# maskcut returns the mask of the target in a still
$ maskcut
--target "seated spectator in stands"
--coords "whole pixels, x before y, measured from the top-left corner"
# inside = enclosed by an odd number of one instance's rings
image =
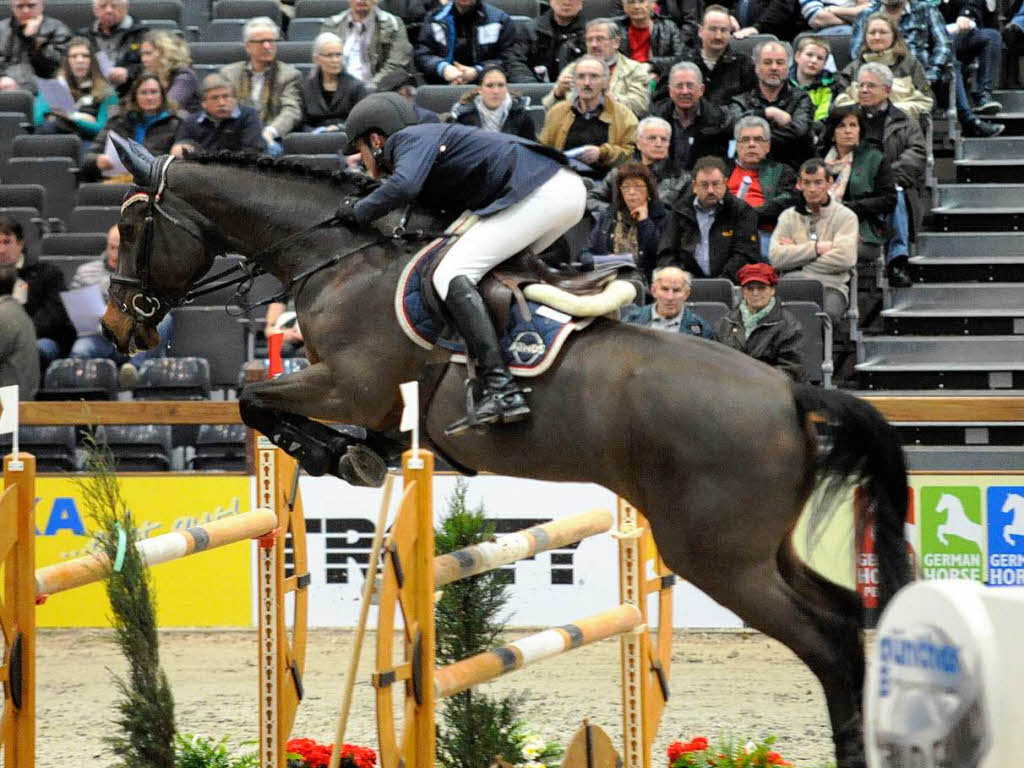
[[[524,37],[520,35],[506,54],[504,66],[513,83],[550,82],[557,80],[561,72],[568,64],[582,56],[587,50],[585,38],[585,20],[580,16],[584,0],[551,0],[549,9],[535,20],[533,34]]]
[[[379,88],[382,78],[392,73],[412,70],[412,48],[405,25],[401,18],[378,7],[378,0],[352,0],[348,9],[325,20],[320,33],[333,33],[341,39],[344,53],[345,71],[365,83]]]
[[[611,203],[598,217],[595,225],[591,232],[586,251],[591,254],[633,254],[637,265],[645,278],[649,282],[657,260],[659,238],[667,216],[667,211],[659,199],[656,180],[650,170],[641,163],[630,161],[616,168],[616,185],[613,190]]]
[[[702,0],[658,0],[657,4],[660,13],[673,21],[680,30],[683,40],[684,48],[693,50],[698,47],[699,41],[697,33],[704,7]]]
[[[345,65],[342,42],[338,36],[328,32],[319,34],[313,44],[313,60],[315,67],[303,81],[301,87],[301,97],[304,129],[316,133],[342,130],[346,119],[353,106],[369,92],[363,82],[344,70]]]
[[[112,343],[103,336],[98,326],[94,334],[80,335],[71,347],[69,357],[87,359],[100,358],[112,360],[120,364],[119,385],[124,390],[133,389],[138,379],[138,370],[144,361],[166,356],[169,352],[173,335],[173,316],[169,312],[157,326],[162,341],[156,348],[140,352],[130,358],[117,352]],[[118,226],[114,225],[108,230],[106,252],[98,259],[84,263],[78,267],[70,282],[71,290],[97,285],[105,302],[109,297],[110,277],[118,267],[120,236]]]
[[[791,167],[768,158],[772,138],[770,126],[762,117],[748,116],[740,119],[733,128],[736,145],[735,160],[729,170],[727,186],[731,194],[742,200],[756,210],[761,256],[765,261],[768,257],[768,244],[773,230],[781,212],[796,202],[795,182],[797,176]]]
[[[682,33],[673,20],[655,13],[654,0],[621,0],[625,15],[616,19],[620,27],[620,40],[619,51],[632,60],[647,63],[652,77],[656,78],[665,74],[683,55],[685,47]]]
[[[710,324],[685,304],[691,292],[692,278],[689,273],[676,267],[667,266],[654,269],[651,292],[655,299],[654,303],[641,306],[633,306],[622,318],[624,322],[662,330],[671,331],[711,339],[713,334]]]
[[[137,23],[129,13],[129,0],[93,0],[94,23],[81,32],[91,41],[94,50],[108,61],[111,67],[107,72],[107,79],[116,87],[121,98],[127,94],[133,82],[143,71],[141,59],[141,45],[143,37],[148,29],[144,24]]]
[[[630,160],[640,163],[648,168],[656,180],[659,199],[666,205],[675,200],[690,181],[690,173],[673,168],[668,158],[672,132],[671,125],[662,118],[651,116],[639,121],[636,133],[636,151]],[[589,187],[587,199],[587,210],[595,219],[608,208],[617,185],[620,166],[611,170],[604,178]]]
[[[166,90],[157,76],[150,73],[142,73],[133,83],[127,99],[117,112],[108,119],[106,127],[97,135],[92,148],[85,156],[80,173],[81,181],[97,181],[114,167],[104,152],[108,133],[112,131],[141,143],[154,155],[164,155],[170,151],[182,120],[167,101]]]
[[[892,231],[886,250],[887,270],[890,283],[897,286],[910,285],[910,278],[907,269],[912,213],[920,209],[919,192],[924,182],[927,157],[924,135],[918,121],[909,117],[889,101],[893,80],[891,71],[882,63],[870,63],[861,66],[858,72],[858,99],[864,118],[864,130],[867,139],[882,148],[897,185],[897,206],[891,223]]]
[[[41,93],[36,94],[34,105],[35,134],[74,134],[88,142],[106,125],[109,112],[116,107],[118,99],[110,83],[104,78],[94,57],[88,40],[83,37],[75,37],[70,41],[67,54],[56,79],[66,84],[75,103],[74,110],[69,112],[52,108]]]
[[[714,339],[781,371],[795,381],[802,381],[804,377],[802,358],[803,330],[798,320],[784,308],[775,295],[775,287],[778,283],[778,275],[769,264],[759,263],[744,266],[736,276],[742,289],[742,298],[739,306],[731,311],[717,323],[714,332]]]
[[[854,26],[852,56],[857,58],[865,44],[864,32],[868,19],[876,13],[883,12],[895,21],[911,54],[915,56],[922,66],[933,93],[941,105],[948,102],[949,82],[952,77],[955,90],[957,116],[965,135],[972,137],[989,137],[999,135],[1005,129],[1005,125],[987,122],[978,117],[969,101],[961,72],[954,59],[950,38],[946,32],[944,19],[936,6],[925,0],[873,0],[871,5],[858,17]]]
[[[198,111],[201,107],[200,85],[196,74],[191,67],[192,61],[188,46],[181,37],[165,30],[150,31],[144,36],[140,52],[144,68],[157,75],[167,92],[168,101],[175,105],[177,109],[190,113]]]
[[[797,4],[789,0],[737,0],[733,8],[733,29],[733,35],[737,40],[758,35],[773,35],[779,39],[788,41],[792,39],[797,31],[803,28],[802,19],[798,12]]]
[[[14,267],[18,275],[12,294],[16,301],[22,305],[34,324],[40,371],[44,372],[51,362],[66,355],[76,336],[60,297],[60,292],[66,289],[62,271],[56,266],[40,261],[37,255],[25,252],[24,233],[19,221],[7,216],[0,216],[0,267]]]
[[[243,29],[243,38],[249,59],[227,65],[219,71],[232,85],[240,104],[256,109],[260,122],[263,126],[262,133],[266,151],[273,156],[282,155],[283,149],[280,140],[299,126],[302,120],[302,107],[300,89],[302,77],[298,68],[277,59],[277,44],[281,31],[269,17],[256,17],[247,22]]]
[[[265,321],[264,334],[267,338],[276,333],[283,333],[281,352],[282,357],[304,357],[304,341],[294,309],[294,300],[290,297],[287,303],[279,302],[273,302],[268,305]]]
[[[725,108],[709,101],[704,97],[705,91],[703,76],[699,67],[691,62],[683,61],[672,66],[669,75],[669,99],[658,104],[652,109],[652,114],[669,122],[672,127],[672,141],[669,150],[669,164],[674,169],[689,170],[700,156],[725,156],[730,138],[729,128],[730,116]]]
[[[58,70],[72,35],[69,29],[61,21],[44,15],[44,0],[11,0],[11,17],[0,25],[0,91],[23,90],[33,93],[37,92],[36,78],[53,78]]]
[[[875,13],[867,21],[864,28],[865,40],[861,52],[838,76],[841,92],[835,100],[836,107],[857,104],[859,100],[857,74],[863,64],[877,62],[888,66],[894,78],[888,100],[911,118],[920,120],[929,116],[934,104],[931,88],[921,64],[909,51],[898,27],[891,17],[883,13]]]
[[[520,136],[533,141],[537,140],[533,121],[526,109],[526,103],[522,96],[509,92],[508,83],[504,72],[499,66],[488,66],[482,74],[479,87],[468,92],[462,96],[452,113],[455,122],[496,132],[501,132]]]
[[[1002,112],[1002,104],[992,96],[1001,71],[1002,43],[999,30],[986,26],[986,16],[990,14],[986,0],[946,0],[937,5],[946,23],[946,29],[949,34],[954,54],[961,67],[966,68],[977,61],[976,87],[970,95],[975,114],[990,115]]]
[[[737,272],[743,265],[760,261],[757,232],[757,215],[753,208],[729,193],[726,182],[727,172],[724,162],[718,157],[702,157],[694,164],[692,188],[672,202],[659,245],[658,264],[678,266],[698,277],[724,277],[735,281]]]
[[[799,6],[801,14],[808,27],[817,35],[827,36],[846,35],[852,33],[852,26],[860,13],[870,5],[870,0],[799,0]]]
[[[780,42],[769,41],[757,45],[754,50],[755,71],[758,81],[757,85],[746,93],[735,97],[729,107],[735,121],[746,115],[760,116],[769,122],[772,132],[771,158],[795,168],[813,155],[813,121],[814,107],[807,93],[792,85],[788,78],[790,67],[790,52],[788,47]]]
[[[831,45],[826,38],[803,36],[798,43],[791,72],[790,83],[807,94],[814,108],[813,117],[816,133],[820,133],[820,126],[827,116],[839,87],[834,74],[826,70],[825,66],[831,53]]]
[[[870,262],[878,258],[881,246],[888,236],[888,223],[896,207],[897,193],[892,173],[881,149],[867,141],[863,115],[859,106],[835,107],[829,117],[824,138],[826,168],[832,181],[830,189],[833,201],[841,203],[858,216],[860,240],[858,247],[858,260]]]
[[[262,126],[255,108],[240,105],[230,82],[220,74],[211,74],[204,78],[202,87],[203,91],[202,110],[185,118],[179,129],[170,153],[179,156],[198,151],[211,152],[226,150],[259,153],[264,150]]]
[[[422,72],[428,83],[468,84],[478,81],[485,66],[500,65],[512,50],[516,35],[515,28],[509,15],[498,8],[480,0],[451,0],[429,13],[423,22],[414,52],[415,67]]]
[[[593,176],[599,178],[612,168],[630,158],[635,149],[635,136],[637,119],[631,111],[618,103],[608,92],[608,70],[604,62],[595,57],[587,55],[578,60],[572,70],[575,83],[574,98],[570,101],[562,101],[550,109],[546,117],[539,142],[563,151],[576,150],[575,159],[593,169]]]
[[[854,213],[832,197],[830,189],[832,183],[823,160],[812,158],[801,165],[796,186],[801,196],[796,205],[783,211],[772,234],[769,250],[770,263],[784,278],[813,279],[824,285],[824,310],[836,325],[844,318],[849,301],[849,280],[857,261],[858,219]]]
[[[382,92],[392,91],[398,93],[409,100],[412,104],[420,123],[432,123],[441,122],[438,114],[415,103],[417,90],[415,77],[412,73],[401,71],[396,71],[382,78],[377,89]]]
[[[613,20],[603,18],[590,21],[586,26],[587,55],[604,63],[609,73],[608,93],[620,104],[628,108],[638,117],[646,114],[650,99],[650,77],[648,64],[630,60],[619,52],[621,32],[619,27]],[[542,103],[549,110],[558,103],[570,97],[573,92],[575,66],[579,59],[562,70],[552,91],[543,98]]]
[[[684,59],[693,63],[700,69],[705,87],[705,98],[711,103],[727,106],[733,97],[746,92],[755,86],[757,82],[752,62],[749,57],[737,53],[728,47],[732,36],[731,17],[725,6],[715,4],[707,6],[697,33],[700,45],[684,53]],[[668,80],[663,77],[655,92],[655,101],[660,101],[667,96]]]
[[[0,269],[0,387],[19,385],[19,400],[30,400],[34,398],[40,382],[40,362],[34,325],[24,308],[13,296],[18,277],[16,267],[4,264]]]

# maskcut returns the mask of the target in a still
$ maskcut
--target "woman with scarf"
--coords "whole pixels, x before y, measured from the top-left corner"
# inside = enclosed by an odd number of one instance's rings
[[[182,119],[168,103],[166,90],[158,76],[149,72],[144,72],[133,82],[128,96],[120,112],[109,119],[104,130],[97,135],[92,150],[86,154],[80,173],[80,181],[96,181],[113,170],[113,163],[104,153],[108,133],[112,131],[143,144],[152,154],[157,156],[169,153]],[[109,181],[131,180],[130,173],[122,176],[110,176]]]
[[[599,216],[590,236],[586,252],[590,254],[629,253],[634,255],[638,267],[649,286],[657,261],[657,253],[660,236],[667,217],[667,210],[659,199],[656,180],[648,167],[639,162],[632,161],[619,166],[611,203]]]
[[[834,106],[858,105],[857,74],[863,64],[877,62],[888,66],[893,74],[893,83],[889,101],[912,118],[918,119],[931,113],[934,102],[928,79],[920,62],[910,51],[896,23],[884,13],[878,12],[869,16],[864,28],[864,39],[861,54],[849,63],[837,77],[841,91],[834,100]]]
[[[89,40],[84,37],[73,37],[69,43],[67,53],[61,63],[56,80],[66,85],[74,102],[73,111],[67,112],[52,107],[41,92],[36,95],[34,106],[35,134],[74,134],[86,141],[93,139],[105,126],[109,112],[117,103],[117,96],[112,85],[103,77],[92,51]]]
[[[369,92],[361,80],[344,71],[343,43],[339,36],[330,32],[324,32],[317,36],[313,44],[313,60],[315,67],[303,81],[300,89],[304,130],[316,133],[342,130],[346,119],[355,104]]]
[[[145,35],[141,44],[140,53],[143,67],[157,75],[166,89],[168,101],[173,103],[180,109],[190,113],[198,112],[201,108],[201,98],[199,82],[196,73],[191,69],[192,59],[187,45],[181,37],[165,30],[153,30]]]
[[[483,70],[480,80],[480,87],[465,93],[452,111],[453,121],[469,126],[475,126],[490,131],[516,135],[533,141],[537,140],[535,126],[526,108],[526,102],[521,96],[509,92],[507,78],[502,68],[490,65]]]

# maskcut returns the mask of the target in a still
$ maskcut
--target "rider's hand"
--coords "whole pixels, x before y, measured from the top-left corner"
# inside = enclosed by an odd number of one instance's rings
[[[336,216],[339,222],[344,225],[353,228],[357,228],[362,225],[355,212],[355,203],[358,202],[356,198],[350,197],[346,197],[339,206],[336,212]]]

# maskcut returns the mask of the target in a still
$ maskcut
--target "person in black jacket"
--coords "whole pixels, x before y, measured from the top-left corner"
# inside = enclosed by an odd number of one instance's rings
[[[562,69],[586,53],[585,30],[585,20],[580,16],[584,0],[551,0],[550,9],[534,21],[533,35],[525,36],[520,35],[504,55],[504,67],[512,83],[541,82],[555,82]]]
[[[0,91],[23,90],[37,93],[37,78],[49,79],[55,76],[71,39],[71,32],[60,20],[43,15],[43,1],[29,2],[11,0],[11,17],[0,21]]]
[[[59,293],[66,289],[63,273],[58,267],[39,261],[36,255],[24,252],[24,232],[20,223],[12,217],[0,216],[0,266],[14,267],[17,271],[17,280],[12,295],[22,305],[33,322],[37,339],[36,343],[39,354],[40,371],[45,372],[51,362],[67,355],[76,337],[75,328],[71,325]]]
[[[480,0],[452,0],[428,14],[423,23],[414,52],[415,65],[429,83],[467,84],[477,82],[485,66],[492,64],[500,65],[513,46],[516,37],[514,26],[508,14],[498,8]]]
[[[179,157],[192,151],[217,151],[221,150],[263,152],[266,146],[262,136],[263,127],[255,108],[239,105],[232,83],[221,75],[215,73],[203,78],[203,110],[184,119],[170,153]]]
[[[524,99],[518,94],[510,93],[504,71],[499,66],[490,66],[484,69],[480,79],[480,87],[464,94],[452,113],[455,122],[465,125],[478,127],[487,130],[515,135],[531,140],[536,141],[537,137],[534,123],[527,111]]]
[[[327,32],[317,36],[313,44],[313,61],[316,66],[301,83],[300,91],[304,129],[316,132],[342,130],[346,118],[354,105],[369,92],[362,81],[344,71],[343,43],[335,33]]]
[[[134,80],[142,73],[141,46],[144,35],[149,31],[145,24],[137,23],[129,13],[129,0],[93,0],[94,24],[80,32],[91,41],[95,51],[105,56],[112,66],[107,75],[107,79],[117,88],[119,95],[123,96],[128,93]]]
[[[653,0],[623,0],[623,7],[626,14],[615,19],[621,30],[619,51],[625,56],[634,60],[648,63],[653,76],[660,76],[668,72],[672,65],[681,59],[685,49],[683,34],[673,20],[655,13]]]
[[[668,165],[674,171],[690,170],[698,158],[706,156],[725,156],[731,136],[729,127],[730,116],[725,108],[706,99],[703,77],[699,65],[684,60],[674,65],[669,72],[669,99],[656,105],[650,114],[668,121],[672,128],[671,143],[668,154]]]
[[[986,115],[996,114],[1002,111],[1002,104],[992,96],[1001,70],[1002,41],[999,30],[986,25],[988,14],[985,0],[946,0],[937,6],[947,24],[947,31],[951,26],[950,40],[957,59],[965,70],[974,61],[978,62],[976,85],[972,98],[975,114]]]
[[[738,40],[757,35],[773,35],[782,40],[791,41],[799,31],[806,29],[807,25],[799,11],[799,4],[793,0],[736,0],[734,14],[740,27],[734,34]]]

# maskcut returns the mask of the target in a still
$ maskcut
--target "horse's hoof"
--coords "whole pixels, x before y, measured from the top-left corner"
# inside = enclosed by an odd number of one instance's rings
[[[379,455],[365,446],[357,444],[349,446],[338,462],[338,475],[351,485],[369,487],[381,487],[386,477],[387,471],[387,465]]]

